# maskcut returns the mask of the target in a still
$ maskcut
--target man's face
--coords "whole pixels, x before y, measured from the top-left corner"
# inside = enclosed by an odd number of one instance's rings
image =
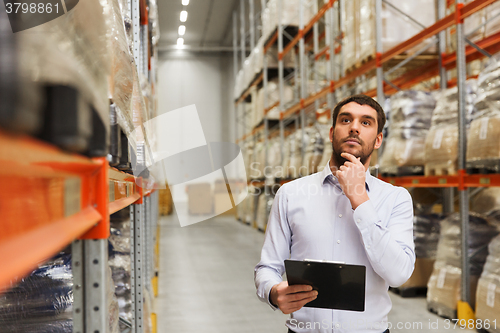
[[[367,105],[360,105],[354,102],[350,102],[342,107],[338,115],[335,126],[330,129],[330,141],[332,142],[334,162],[339,166],[343,165],[346,160],[340,154],[346,152],[360,158],[362,164],[366,165],[374,149],[378,149],[382,142],[382,133],[377,134],[377,112],[371,107]]]

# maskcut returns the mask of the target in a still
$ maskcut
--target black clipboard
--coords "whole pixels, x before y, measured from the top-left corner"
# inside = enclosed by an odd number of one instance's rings
[[[314,300],[304,305],[306,307],[334,309],[364,312],[365,308],[366,267],[364,266],[330,262],[310,260],[299,261],[295,260],[284,260],[288,284],[295,285],[302,284],[311,285],[313,289],[318,291],[318,297]]]

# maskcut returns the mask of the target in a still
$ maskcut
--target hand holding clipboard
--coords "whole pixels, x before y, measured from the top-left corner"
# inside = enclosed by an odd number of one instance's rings
[[[366,266],[308,260],[301,261],[293,260],[285,260],[285,266],[288,283],[290,286],[299,285],[307,285],[312,286],[312,289],[318,291],[318,296],[313,300],[305,304],[305,307],[323,308],[356,311],[365,311]]]

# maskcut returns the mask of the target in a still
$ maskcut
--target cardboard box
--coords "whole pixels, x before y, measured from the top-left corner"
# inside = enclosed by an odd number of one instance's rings
[[[426,287],[433,270],[433,266],[436,259],[424,258],[416,258],[414,271],[412,275],[407,282],[403,284],[400,288]]]
[[[476,305],[476,318],[483,321],[488,320],[490,324],[489,332],[500,333],[500,316],[500,280],[498,275],[493,279],[494,274],[489,276],[480,278],[478,283]],[[494,323],[495,319],[497,324],[495,328]]]
[[[219,192],[214,194],[214,200],[215,214],[218,215],[222,214],[226,215],[226,213],[233,215],[235,214],[235,210],[233,207],[229,194],[226,189],[226,191],[224,192]],[[229,212],[231,209],[232,213]]]
[[[192,184],[188,185],[187,189],[188,199],[188,207],[189,213],[193,215],[213,214],[213,195],[212,188],[210,183],[199,183],[197,184]]]

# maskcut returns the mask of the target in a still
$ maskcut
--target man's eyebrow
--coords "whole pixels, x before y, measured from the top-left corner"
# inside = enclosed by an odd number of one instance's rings
[[[340,112],[338,116],[344,116],[342,115],[351,116],[352,118],[352,114],[350,112],[344,111],[342,112]],[[375,118],[369,115],[364,115],[360,118],[370,119],[369,120],[375,121]]]

